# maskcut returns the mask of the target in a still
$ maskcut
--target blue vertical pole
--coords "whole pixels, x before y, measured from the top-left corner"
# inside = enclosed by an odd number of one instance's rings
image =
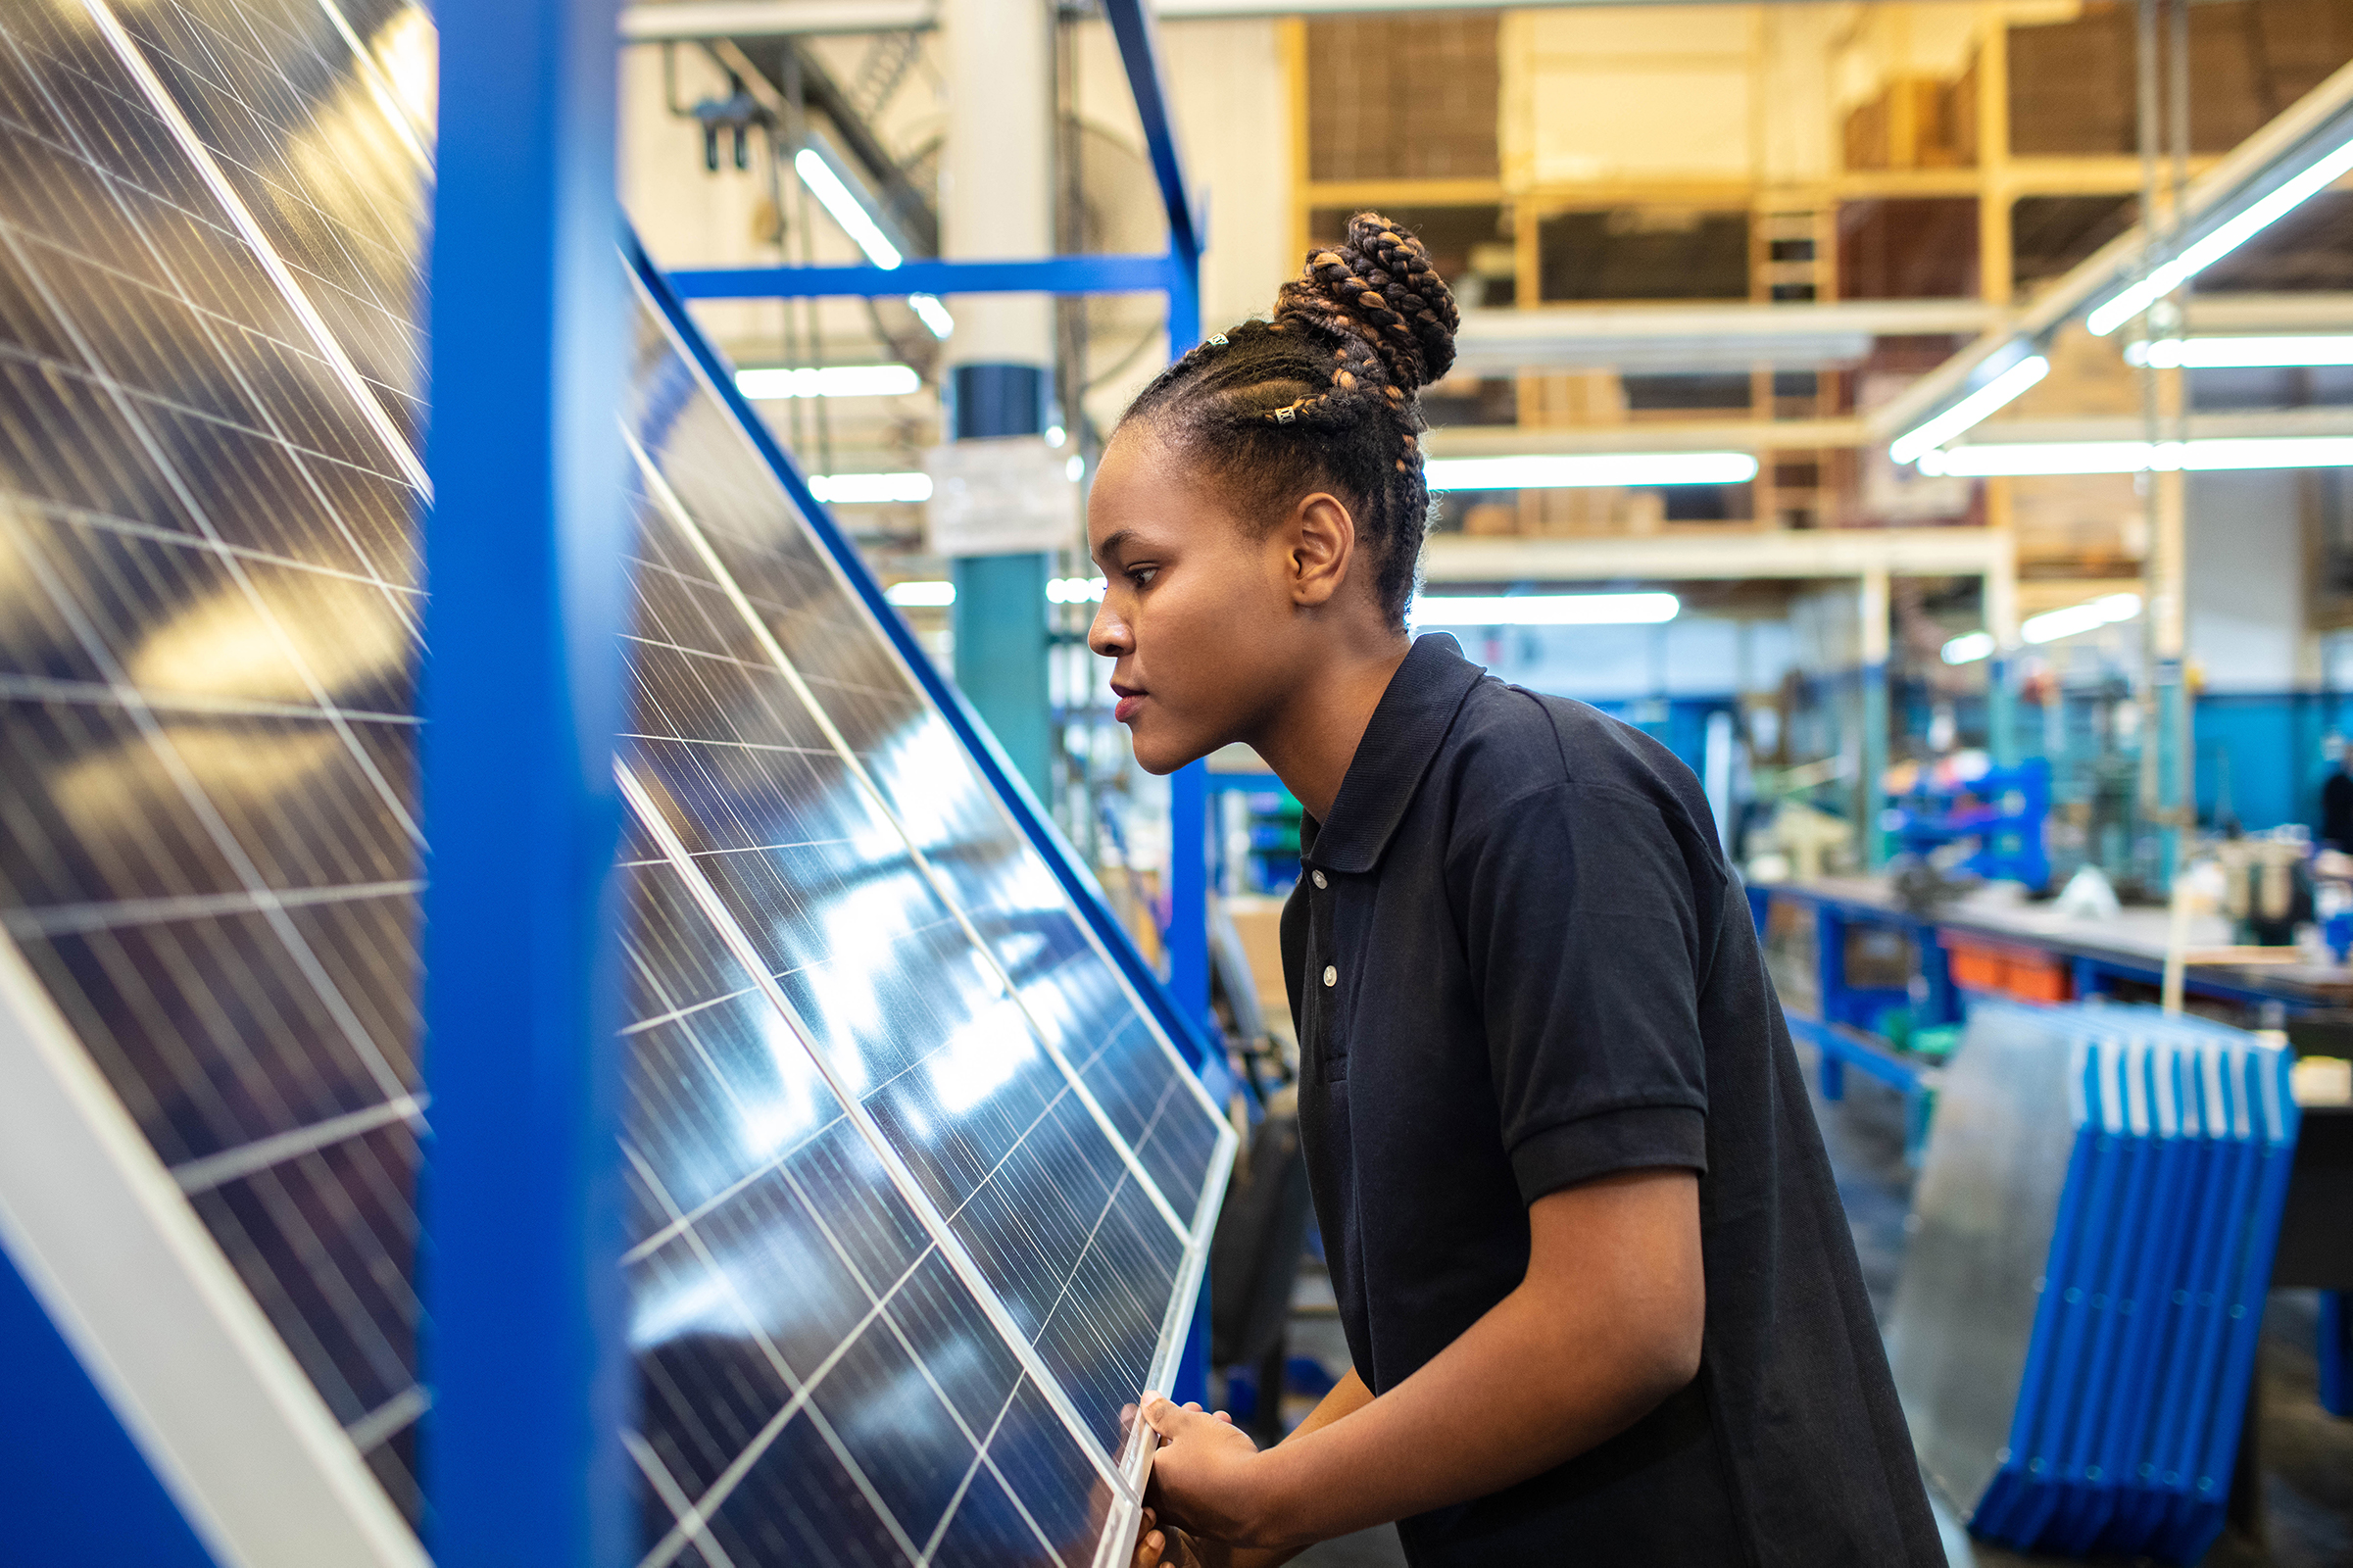
[[[1206,1039],[1214,1044],[1222,1038],[1211,1011],[1206,902],[1208,893],[1212,823],[1205,759],[1189,763],[1171,778],[1171,876],[1170,983],[1177,1007],[1201,1021]],[[1200,342],[1199,256],[1188,247],[1185,235],[1172,236],[1172,283],[1168,292],[1167,326],[1172,361]],[[1207,1402],[1210,1283],[1204,1271],[1201,1295],[1175,1381],[1174,1398]],[[1260,1396],[1281,1400],[1280,1387]]]
[[[423,1448],[432,1549],[441,1568],[606,1568],[634,1558],[633,1487],[619,1443],[631,1383],[620,1331],[622,1209],[618,1163],[613,741],[623,708],[620,656],[628,543],[617,421],[627,340],[613,175],[617,0],[473,0],[441,7],[439,172],[431,265],[434,511],[424,536],[428,585],[423,794],[430,854],[425,944],[426,1072],[434,1130],[425,1168],[425,1376],[436,1396]]]

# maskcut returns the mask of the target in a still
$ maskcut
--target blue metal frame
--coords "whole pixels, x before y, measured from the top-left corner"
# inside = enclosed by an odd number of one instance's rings
[[[616,858],[621,813],[612,767],[624,704],[619,637],[627,604],[628,511],[616,418],[629,340],[622,277],[613,263],[617,0],[474,0],[440,8],[441,121],[430,278],[433,510],[423,531],[428,583],[422,780],[431,875],[424,919],[426,1062],[434,1130],[424,1168],[425,1382],[436,1391],[424,1445],[429,1544],[442,1568],[614,1568],[636,1558],[635,1484],[620,1444],[635,1384],[623,1336]]]
[[[0,1506],[6,1509],[10,1561],[27,1563],[139,1564],[141,1568],[217,1568],[216,1562],[80,1361],[4,1249],[0,1250]]]
[[[1167,291],[1191,285],[1182,257],[1170,255],[1080,255],[1010,261],[963,260],[909,260],[891,270],[869,266],[779,267],[680,269],[667,273],[672,290],[683,299],[762,299],[842,296],[885,297],[923,294],[1024,292],[1077,294]]]

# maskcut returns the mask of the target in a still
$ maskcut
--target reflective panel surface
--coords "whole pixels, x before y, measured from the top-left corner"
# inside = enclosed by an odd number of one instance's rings
[[[431,25],[398,0],[31,0],[0,14],[0,919],[326,1405],[400,1507],[419,1519],[416,1179],[430,1102],[418,1072],[417,924],[423,844],[417,791],[423,224],[430,208]],[[1172,1360],[1229,1144],[1221,1122],[668,327],[643,309],[624,431],[642,453],[626,761],[637,807],[626,849],[630,1339],[644,1378],[637,1459],[649,1562],[1085,1563],[1130,1505],[1117,1409]]]
[[[168,33],[191,59],[205,17],[165,5],[135,11],[146,46],[83,6],[28,2],[0,15],[0,918],[295,1357],[397,1502],[416,1512],[416,1186],[421,1109],[417,1066],[415,692],[419,606],[405,457],[365,417],[315,333],[141,74]],[[297,124],[302,103],[356,102],[334,132],[346,163],[405,218],[390,243],[413,270],[420,166],[359,91],[355,55],[328,13],[313,3],[270,14],[271,55],[211,50],[212,87]],[[241,143],[252,167],[281,167],[294,144],[252,134]]]

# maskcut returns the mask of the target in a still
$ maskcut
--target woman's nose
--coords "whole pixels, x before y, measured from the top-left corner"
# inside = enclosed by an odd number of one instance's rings
[[[1115,658],[1132,647],[1132,638],[1128,628],[1106,600],[1097,611],[1089,628],[1087,639],[1090,650],[1100,657]]]

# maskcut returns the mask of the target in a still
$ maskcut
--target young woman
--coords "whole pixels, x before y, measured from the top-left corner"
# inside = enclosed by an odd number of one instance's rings
[[[1702,791],[1689,770],[1638,729],[1489,677],[1448,638],[1405,629],[1427,514],[1416,393],[1452,363],[1456,310],[1418,239],[1368,213],[1281,292],[1273,319],[1238,325],[1187,354],[1135,401],[1106,449],[1090,500],[1090,546],[1109,584],[1092,630],[1143,766],[1163,774],[1233,740],[1252,745],[1304,806],[1302,875],[1282,928],[1301,1057],[1300,1115],[1315,1204],[1354,1367],[1291,1438],[1263,1453],[1226,1420],[1146,1394],[1141,1413],[1162,1437],[1140,1561],[1281,1562],[1308,1544],[1394,1520],[1415,1565],[1942,1565],[1940,1551],[1828,1165],[1741,891],[1721,857]]]

